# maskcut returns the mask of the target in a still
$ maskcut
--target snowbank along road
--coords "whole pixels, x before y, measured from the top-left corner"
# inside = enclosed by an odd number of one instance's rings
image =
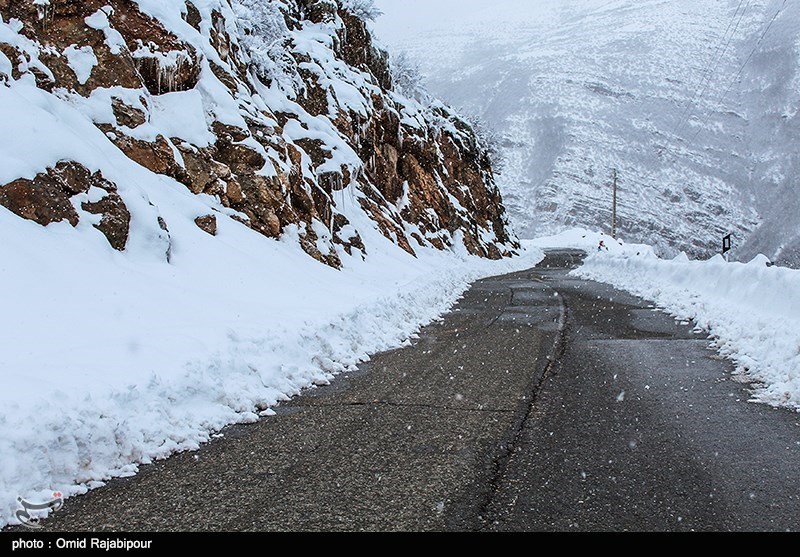
[[[800,415],[747,402],[747,386],[731,381],[730,366],[707,349],[707,340],[644,301],[598,283],[573,278],[567,273],[582,260],[580,251],[552,251],[535,270],[479,281],[443,320],[423,330],[413,346],[379,355],[361,369],[279,407],[278,415],[253,425],[229,427],[221,438],[202,448],[144,468],[140,474],[68,501],[63,510],[44,523],[48,530],[538,530],[792,530],[800,528],[800,481],[793,467],[800,457]]]

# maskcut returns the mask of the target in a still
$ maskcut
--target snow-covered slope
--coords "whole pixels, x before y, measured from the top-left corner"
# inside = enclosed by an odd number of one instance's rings
[[[453,247],[456,230],[471,253],[498,258],[514,249],[490,166],[471,129],[441,102],[423,105],[393,91],[386,53],[374,47],[364,21],[350,9],[329,0],[210,0],[66,1],[7,0],[0,15],[0,73],[3,77],[6,115],[0,152],[4,158],[0,203],[18,215],[46,224],[66,219],[77,224],[81,211],[105,215],[104,233],[118,250],[139,239],[124,229],[128,219],[163,228],[165,238],[171,223],[158,220],[158,208],[127,207],[129,192],[139,192],[140,186],[119,184],[119,195],[109,194],[105,206],[68,207],[75,193],[90,193],[79,175],[66,176],[55,166],[62,161],[72,164],[74,172],[98,174],[95,183],[113,173],[94,152],[119,151],[152,173],[175,180],[211,205],[199,224],[213,230],[214,218],[232,217],[270,238],[293,233],[309,256],[338,267],[344,254],[369,253],[347,212],[366,212],[388,238],[413,254],[416,246]],[[52,121],[69,106],[73,118],[95,124],[90,136],[63,141],[76,125]],[[35,118],[48,118],[60,132],[43,139]],[[118,184],[113,180],[94,189],[111,192]],[[52,209],[48,214],[28,206],[48,203]]]
[[[372,353],[401,345],[422,325],[444,312],[476,277],[534,265],[537,256],[510,258],[519,247],[510,230],[485,152],[468,125],[441,102],[420,103],[393,90],[385,53],[375,48],[365,27],[362,2],[315,0],[0,0],[0,307],[3,313],[0,361],[0,526],[14,520],[18,495],[34,503],[48,500],[55,490],[70,497],[110,477],[134,473],[138,464],[198,446],[225,424],[255,420],[271,406],[362,361]]]
[[[757,49],[750,38],[748,46],[740,56],[753,54],[741,73],[741,83],[732,88],[731,96],[739,101],[738,108],[746,122],[742,137],[745,143],[752,176],[747,191],[752,195],[753,203],[762,216],[763,223],[748,239],[737,255],[745,262],[761,252],[780,264],[800,269],[800,143],[800,3],[788,0],[784,2],[774,2],[768,5],[766,27],[756,38]]]
[[[416,4],[413,13],[402,0],[379,0],[385,15],[376,22],[377,35],[394,50],[405,50],[420,66],[432,92],[481,117],[501,135],[506,162],[499,181],[519,233],[529,237],[577,224],[610,228],[612,168],[619,170],[619,228],[623,237],[652,244],[668,254],[680,250],[703,258],[716,252],[723,233],[734,232],[741,257],[748,258],[758,251],[775,258],[781,244],[796,242],[800,221],[796,180],[800,3],[781,0],[502,0],[498,2],[440,0]],[[782,262],[800,262],[787,256]]]

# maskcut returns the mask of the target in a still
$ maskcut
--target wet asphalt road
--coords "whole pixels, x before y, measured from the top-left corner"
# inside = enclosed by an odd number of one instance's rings
[[[552,252],[537,269],[478,282],[442,321],[425,328],[411,347],[379,355],[359,370],[280,406],[278,415],[249,426],[228,427],[221,438],[197,451],[144,467],[136,477],[111,481],[108,486],[70,500],[44,527],[51,531],[388,531],[457,530],[540,531],[779,531],[800,529],[800,414],[748,403],[747,387],[732,380],[729,365],[706,348],[708,340],[643,301],[603,285],[567,277],[568,270],[579,263],[580,253],[564,250]]]
[[[544,380],[516,448],[497,485],[484,528],[504,531],[798,531],[800,525],[800,414],[747,402],[749,389],[733,379],[731,365],[709,350],[707,337],[693,333],[693,325],[677,323],[665,314],[651,310],[647,302],[604,285],[567,278],[561,268],[562,256],[545,261],[555,267],[536,273],[564,297],[568,313],[563,355]]]

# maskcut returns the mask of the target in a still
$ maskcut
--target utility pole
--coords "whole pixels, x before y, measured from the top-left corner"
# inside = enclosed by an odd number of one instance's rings
[[[612,237],[615,241],[617,238],[617,170],[613,168],[613,195],[612,218]]]

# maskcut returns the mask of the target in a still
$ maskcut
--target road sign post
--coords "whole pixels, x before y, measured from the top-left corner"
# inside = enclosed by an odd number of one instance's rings
[[[722,251],[722,255],[728,260],[728,254],[732,249],[732,235],[728,233],[723,239]]]

